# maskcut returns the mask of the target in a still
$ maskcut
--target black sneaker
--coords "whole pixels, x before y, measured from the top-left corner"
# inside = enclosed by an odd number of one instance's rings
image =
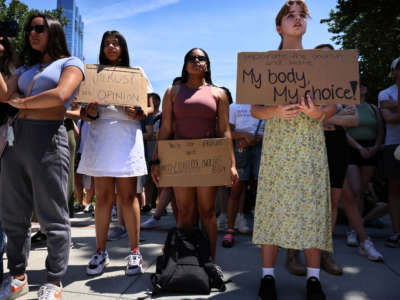
[[[326,298],[325,294],[322,289],[320,282],[316,277],[310,277],[307,281],[307,300],[326,300]]]
[[[31,238],[31,245],[34,246],[45,244],[47,240],[47,235],[39,230],[39,231],[34,234]]]
[[[261,281],[258,295],[260,300],[276,300],[277,298],[275,285],[275,281],[274,277],[270,275],[265,275]]]
[[[400,234],[398,233],[394,233],[396,234],[391,235],[386,241],[385,245],[392,248],[399,248],[400,246]]]

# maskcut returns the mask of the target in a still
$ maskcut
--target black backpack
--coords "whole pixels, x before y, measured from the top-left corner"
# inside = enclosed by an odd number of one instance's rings
[[[184,229],[172,228],[169,232],[164,247],[164,254],[156,258],[156,273],[151,275],[153,290],[152,294],[153,296],[161,292],[184,293],[209,294],[212,288],[216,288],[220,291],[226,291],[225,283],[222,278],[223,276],[221,271],[211,260],[209,241],[205,234],[199,228],[190,228]]]

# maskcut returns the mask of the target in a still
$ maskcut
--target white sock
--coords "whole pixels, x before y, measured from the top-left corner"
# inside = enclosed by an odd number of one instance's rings
[[[308,268],[307,266],[307,279],[309,279],[311,277],[316,277],[319,281],[320,268]]]
[[[270,276],[275,277],[274,274],[274,268],[264,268],[263,266],[262,271],[262,278],[263,278],[267,275],[272,275]]]

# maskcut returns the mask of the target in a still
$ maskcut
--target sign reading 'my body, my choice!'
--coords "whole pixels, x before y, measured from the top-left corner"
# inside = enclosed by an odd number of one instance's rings
[[[340,50],[332,51],[310,50],[282,50],[280,51],[258,52],[242,52],[238,54],[237,89],[236,95],[237,103],[246,104],[257,104],[276,105],[297,103],[308,93],[315,104],[321,105],[330,104],[360,104],[358,54],[356,50]]]
[[[99,65],[87,64],[85,67],[85,79],[81,85],[75,101],[86,103],[96,100],[100,104],[104,104],[126,106],[140,106],[143,108],[147,107],[147,80],[143,74],[142,70],[138,68],[116,67]]]
[[[230,169],[231,167],[230,140],[226,138],[215,138],[211,139],[177,140],[169,140],[159,141],[158,146],[158,153],[160,161],[160,186],[165,187],[178,186],[185,187],[208,186],[223,186],[231,183]]]

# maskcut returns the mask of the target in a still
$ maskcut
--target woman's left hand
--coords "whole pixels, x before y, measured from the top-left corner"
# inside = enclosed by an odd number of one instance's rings
[[[26,106],[25,99],[20,97],[20,95],[18,94],[14,94],[8,102],[7,100],[7,103],[14,107],[19,109],[23,109],[27,107]]]
[[[300,111],[301,111],[308,116],[313,119],[320,119],[322,118],[324,114],[323,110],[319,106],[315,106],[310,96],[309,95],[305,96],[307,97],[308,105],[307,105],[303,96],[300,101],[300,107],[299,105]]]
[[[136,120],[144,120],[147,116],[147,112],[144,111],[146,110],[140,110],[133,108],[135,107],[129,106],[125,106],[125,112],[131,119]]]

